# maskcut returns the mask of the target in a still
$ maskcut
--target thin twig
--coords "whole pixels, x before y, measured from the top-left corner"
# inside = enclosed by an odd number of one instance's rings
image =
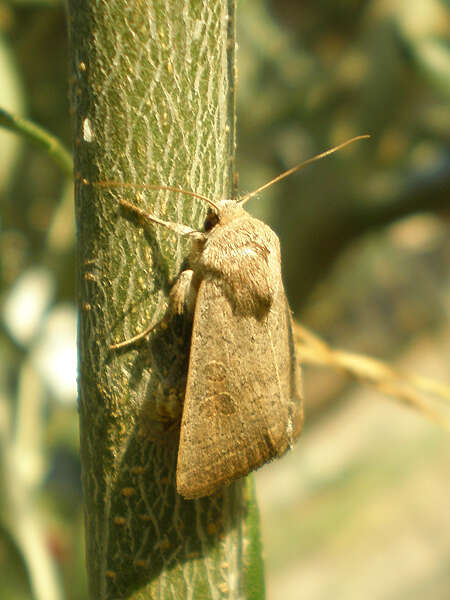
[[[0,126],[1,126],[22,136],[46,152],[49,157],[57,164],[68,177],[72,177],[73,171],[73,163],[71,154],[57,138],[44,129],[31,122],[21,117],[12,114],[5,110],[0,108]]]
[[[444,428],[450,430],[450,418],[445,414],[445,410],[441,407],[435,408],[433,400],[424,397],[424,393],[431,394],[450,409],[450,385],[423,377],[413,376],[398,372],[386,363],[368,356],[347,352],[332,348],[320,338],[296,322],[294,328],[294,336],[297,350],[304,362],[337,368],[367,383],[376,389],[398,400],[419,410]]]

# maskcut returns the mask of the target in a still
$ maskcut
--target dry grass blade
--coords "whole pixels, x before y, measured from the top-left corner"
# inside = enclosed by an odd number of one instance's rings
[[[343,351],[332,348],[317,336],[296,322],[294,328],[294,335],[296,348],[303,361],[312,364],[334,367],[342,370],[401,402],[411,406],[420,411],[444,428],[450,431],[450,417],[446,414],[450,408],[450,387],[444,383],[422,377],[413,376],[398,372],[387,364],[368,356]],[[438,400],[440,402],[439,406],[434,406]],[[433,400],[428,396],[432,394]]]

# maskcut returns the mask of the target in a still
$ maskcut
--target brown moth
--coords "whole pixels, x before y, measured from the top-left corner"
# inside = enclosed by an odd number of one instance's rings
[[[311,162],[331,153],[363,136],[358,136],[295,167],[238,200],[211,200],[201,195],[168,186],[150,185],[145,188],[181,192],[198,198],[210,204],[202,232],[180,224],[164,221],[121,199],[121,205],[146,220],[166,227],[194,241],[188,268],[180,273],[169,295],[169,312],[185,315],[192,320],[192,333],[187,381],[181,424],[177,466],[177,492],[188,500],[209,495],[236,479],[241,478],[292,447],[301,430],[303,418],[300,371],[295,354],[292,332],[291,316],[282,281],[279,240],[271,228],[245,211],[244,204],[251,197]],[[130,340],[116,344],[112,348],[124,348],[148,335],[153,326]],[[128,186],[117,182],[103,185]]]

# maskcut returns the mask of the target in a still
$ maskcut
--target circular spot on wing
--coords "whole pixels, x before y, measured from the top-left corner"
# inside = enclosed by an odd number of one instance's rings
[[[224,364],[218,361],[210,361],[206,366],[205,371],[205,375],[206,379],[212,382],[221,382],[225,379],[226,373],[226,368]]]
[[[202,403],[200,409],[211,416],[230,416],[236,413],[236,405],[234,400],[232,396],[226,392],[221,393],[217,394],[207,397]]]

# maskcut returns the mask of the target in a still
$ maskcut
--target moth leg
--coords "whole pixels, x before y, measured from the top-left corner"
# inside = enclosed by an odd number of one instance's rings
[[[180,273],[170,291],[169,298],[169,310],[171,315],[180,315],[184,314],[191,318],[194,311],[198,288],[195,284],[194,275],[194,270],[186,269]]]
[[[113,350],[121,349],[134,344],[145,338],[155,328],[163,323],[164,319],[157,323],[152,325],[148,327],[142,332],[132,337],[127,340],[110,345],[110,349]]]
[[[201,232],[199,232],[183,224],[162,220],[155,216],[148,213],[141,208],[121,198],[120,201],[121,206],[133,212],[143,219],[147,221],[161,225],[169,229],[182,236],[191,236],[195,238],[203,238],[206,236]]]
[[[153,329],[159,326],[164,327],[172,316],[186,314],[190,318],[192,317],[195,305],[197,290],[194,284],[193,279],[194,272],[190,269],[181,272],[171,289],[169,295],[169,303],[167,311],[164,317],[158,322],[147,327],[145,330],[129,339],[110,345],[110,349],[114,350],[121,349],[136,343],[148,336]]]
[[[142,332],[127,340],[110,345],[111,350],[121,349],[138,342],[148,336],[153,329],[158,326],[164,326],[172,315],[176,314],[181,315],[186,311],[192,316],[195,304],[196,290],[193,285],[193,270],[184,270],[178,277],[169,294],[169,304],[167,312],[161,321],[148,327]],[[148,213],[141,208],[121,198],[120,203],[123,207],[137,215],[143,220],[161,225],[169,229],[182,236],[189,236],[194,240],[203,242],[206,238],[205,234],[182,224],[162,220]]]

